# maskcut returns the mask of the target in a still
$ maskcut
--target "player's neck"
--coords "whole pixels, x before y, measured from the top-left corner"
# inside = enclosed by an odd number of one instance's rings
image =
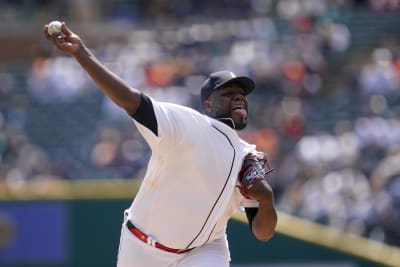
[[[236,130],[236,125],[234,121],[230,118],[218,118],[216,119],[223,123],[227,125],[233,129]]]

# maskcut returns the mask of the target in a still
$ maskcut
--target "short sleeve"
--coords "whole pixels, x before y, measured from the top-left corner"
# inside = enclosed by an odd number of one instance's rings
[[[173,145],[193,135],[199,127],[204,127],[204,123],[208,123],[204,115],[193,109],[175,104],[156,101],[150,97],[156,120],[157,129],[156,134],[138,121],[134,120],[140,132],[150,146],[153,151],[160,142],[165,142],[169,145]]]
[[[142,93],[141,96],[141,101],[140,105],[135,113],[129,115],[133,118],[138,122],[144,126],[145,126],[150,130],[157,136],[158,134],[158,130],[157,121],[155,116],[152,102],[150,98],[146,95]]]

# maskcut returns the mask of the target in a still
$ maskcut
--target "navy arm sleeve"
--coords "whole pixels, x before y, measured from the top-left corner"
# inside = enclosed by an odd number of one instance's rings
[[[245,208],[245,212],[249,223],[250,228],[252,229],[252,224],[253,220],[256,215],[258,211],[258,208]]]
[[[137,110],[134,114],[130,114],[130,116],[138,122],[146,127],[150,130],[157,136],[158,136],[158,127],[156,118],[152,102],[150,98],[144,94],[142,92],[141,97],[141,102]]]

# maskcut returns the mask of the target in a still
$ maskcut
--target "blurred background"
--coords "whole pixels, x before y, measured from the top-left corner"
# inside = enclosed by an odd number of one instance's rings
[[[122,209],[128,206],[134,194],[114,192],[113,198],[120,201],[105,201],[107,194],[96,194],[96,201],[76,199],[73,205],[59,198],[43,201],[57,191],[82,183],[91,183],[93,188],[103,181],[138,181],[143,177],[150,151],[129,117],[106,98],[72,58],[61,54],[49,45],[42,34],[43,25],[53,20],[65,21],[84,41],[104,64],[132,85],[158,100],[186,105],[200,110],[199,89],[201,83],[210,72],[225,69],[253,77],[258,86],[250,98],[249,126],[239,134],[268,154],[277,171],[269,180],[275,191],[276,205],[280,212],[393,247],[400,247],[400,31],[400,0],[394,0],[163,0],[0,0],[0,197],[0,265],[23,266],[45,262],[51,266],[79,266],[70,257],[80,258],[73,252],[74,234],[84,225],[91,225],[89,215],[82,207],[86,205],[94,216],[114,217],[109,254],[115,254]],[[31,233],[21,241],[16,237],[23,221],[32,221],[49,236],[48,247],[34,244],[44,235]],[[316,266],[365,266],[347,259],[345,264]],[[69,190],[63,198],[75,199]],[[268,263],[267,256],[258,261]],[[273,241],[267,246],[274,251]],[[31,251],[32,247],[43,252]],[[32,195],[32,183],[36,186]]]

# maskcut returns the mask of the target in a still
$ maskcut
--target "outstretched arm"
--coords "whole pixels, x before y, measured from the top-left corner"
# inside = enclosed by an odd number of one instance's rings
[[[89,50],[83,43],[80,37],[69,29],[63,21],[62,26],[62,34],[55,37],[50,36],[47,30],[49,25],[45,25],[43,30],[46,38],[52,43],[61,51],[73,56],[82,67],[89,75],[102,91],[114,102],[123,109],[125,109],[128,114],[133,115],[139,107],[141,100],[141,92],[138,90],[129,86],[126,82],[106,68]]]

